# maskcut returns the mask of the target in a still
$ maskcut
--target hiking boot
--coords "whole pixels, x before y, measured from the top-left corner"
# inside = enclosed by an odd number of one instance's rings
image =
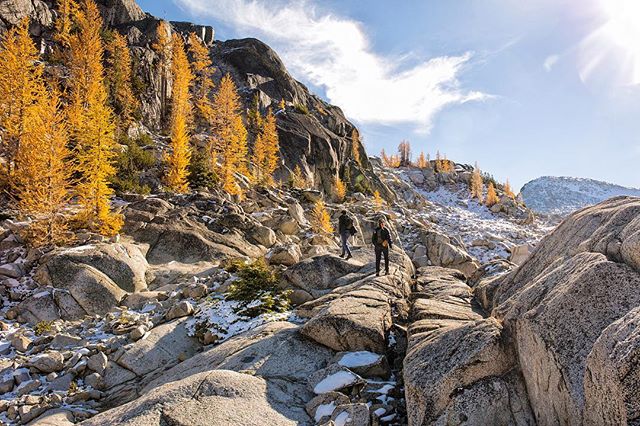
[[[338,257],[343,258],[344,258],[344,253],[343,253]]]
[[[379,272],[376,272],[376,273],[377,278],[380,274]]]
[[[346,258],[346,260],[348,260],[353,257],[352,256],[351,254],[348,254]]]
[[[389,271],[387,271],[389,270],[385,271],[385,275],[389,275]]]

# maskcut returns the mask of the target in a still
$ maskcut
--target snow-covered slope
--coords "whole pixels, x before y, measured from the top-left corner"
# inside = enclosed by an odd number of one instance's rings
[[[621,195],[640,196],[640,189],[629,188],[596,180],[581,178],[544,176],[526,183],[521,190],[521,194],[526,205],[533,210],[540,213],[565,215],[580,208],[598,203],[612,197]]]

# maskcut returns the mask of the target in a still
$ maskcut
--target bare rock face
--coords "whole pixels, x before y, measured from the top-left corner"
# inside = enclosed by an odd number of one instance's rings
[[[427,251],[427,256],[432,265],[445,267],[459,270],[467,277],[473,276],[480,266],[478,262],[466,252],[463,244],[456,241],[441,233],[431,230],[423,230],[421,234],[422,241]]]
[[[495,425],[523,425],[536,424],[530,408],[524,383],[520,374],[514,349],[499,322],[493,318],[483,318],[472,302],[471,288],[462,281],[465,276],[456,270],[437,267],[419,268],[411,311],[408,332],[408,347],[403,370],[408,420],[410,425],[486,424],[488,418]]]
[[[640,357],[640,344],[632,332],[637,326],[637,309],[640,305],[640,277],[638,239],[640,232],[640,198],[618,197],[578,212],[567,219],[550,235],[543,240],[520,268],[495,282],[484,283],[478,291],[484,294],[485,304],[504,325],[513,341],[536,419],[541,424],[603,424],[635,422],[640,418],[640,412],[631,394],[637,395],[637,361]]]
[[[177,424],[186,426],[236,424],[249,425],[295,425],[299,423],[292,417],[285,394],[270,391],[268,382],[262,378],[226,370],[213,370],[192,375],[177,381],[168,383],[150,391],[137,400],[94,417],[83,423],[88,426],[109,425],[117,424],[144,425]]]
[[[116,26],[142,20],[146,18],[147,15],[145,13],[134,0],[98,0],[97,2],[106,25],[111,26]]]

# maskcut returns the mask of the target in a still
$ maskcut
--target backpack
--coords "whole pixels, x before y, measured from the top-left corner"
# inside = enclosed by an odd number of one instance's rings
[[[345,229],[350,230],[355,227],[354,226],[353,221],[351,217],[347,216],[344,222],[345,225]]]

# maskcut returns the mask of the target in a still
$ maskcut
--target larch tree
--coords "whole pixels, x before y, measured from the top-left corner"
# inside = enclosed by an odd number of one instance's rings
[[[89,229],[107,236],[112,236],[118,233],[123,223],[122,216],[111,212],[110,201],[113,191],[108,184],[115,172],[113,163],[116,156],[113,113],[109,106],[103,66],[104,49],[101,36],[102,18],[96,4],[91,0],[84,0],[80,11],[76,15],[77,31],[70,36],[70,72],[71,98],[67,113],[74,149],[74,158],[77,172],[80,177],[76,189],[78,200],[82,207],[79,217],[80,221]]]
[[[247,123],[248,131],[253,134],[256,139],[259,135],[262,129],[263,123],[263,118],[260,109],[260,103],[259,94],[255,93],[252,99],[251,105],[247,113]]]
[[[383,206],[384,201],[380,194],[378,190],[373,191],[373,196],[374,210],[377,211],[381,210]]]
[[[421,151],[417,161],[417,166],[420,168],[426,168],[428,163],[424,153],[425,152]]]
[[[27,111],[36,101],[41,92],[42,67],[36,64],[38,53],[29,33],[29,22],[26,17],[20,24],[6,32],[0,45],[0,145],[3,155],[6,159],[6,165],[3,173],[7,183],[11,185],[11,177],[15,168],[15,158],[19,149],[21,141],[25,135],[25,127],[27,123]]]
[[[214,115],[213,128],[216,138],[216,142],[213,147],[215,151],[214,155],[220,158],[219,174],[223,189],[229,194],[242,196],[242,191],[235,173],[247,174],[247,132],[242,120],[240,99],[235,84],[228,73],[222,79],[214,99],[213,110]]]
[[[407,167],[411,165],[411,149],[409,141],[404,140],[399,144],[398,148],[399,162],[399,166],[403,167]]]
[[[335,197],[338,202],[343,202],[346,196],[347,192],[347,187],[344,181],[338,176],[336,177],[335,186],[335,194],[334,192]]]
[[[387,167],[390,167],[391,165],[390,157],[388,156],[383,148],[381,151],[381,157],[383,165]]]
[[[139,107],[137,98],[134,96],[132,86],[132,64],[131,55],[125,37],[117,32],[113,32],[108,43],[106,43],[107,60],[106,61],[109,71],[107,74],[107,82],[109,90],[110,103],[116,115],[119,132],[126,132],[126,129],[132,121],[134,113]]]
[[[352,145],[352,157],[357,164],[361,166],[360,148],[361,142],[360,137],[358,131],[354,128],[352,131],[351,137]]]
[[[485,203],[488,207],[490,207],[494,205],[499,201],[493,182],[490,182],[488,186],[486,198]]]
[[[79,9],[77,2],[74,0],[57,0],[57,17],[54,25],[55,29],[53,39],[61,45],[63,49],[68,49],[70,46],[72,31],[74,23],[74,16],[78,13]]]
[[[160,90],[161,112],[161,122],[165,122],[167,116],[168,104],[168,89],[169,83],[172,73],[172,55],[173,51],[172,44],[172,29],[168,22],[161,20],[156,29],[156,40],[152,46],[158,57],[157,70],[160,77]]]
[[[316,201],[311,215],[312,216],[311,220],[312,230],[316,233],[320,234],[331,235],[334,231],[330,216],[323,200],[321,199]]]
[[[280,112],[281,111],[286,112],[286,104],[284,99],[281,99],[278,106]]]
[[[195,114],[198,121],[204,124],[209,124],[213,116],[213,109],[211,96],[214,85],[212,77],[214,70],[209,50],[199,37],[194,33],[190,33],[188,41],[188,49],[192,60],[191,65],[194,79],[193,88],[193,102],[195,109]]]
[[[298,189],[302,189],[308,186],[305,178],[299,165],[296,165],[293,170],[290,174],[289,179],[289,184],[291,188]]]
[[[479,202],[483,202],[483,181],[479,167],[476,162],[470,181],[470,192],[472,198],[476,198]]]
[[[510,184],[509,179],[507,179],[504,185],[504,193],[509,197],[512,199],[516,198],[515,197],[515,194],[512,189]]]
[[[255,141],[252,154],[253,178],[254,182],[263,185],[271,187],[275,184],[273,176],[278,164],[279,158],[279,142],[276,124],[276,118],[269,107],[265,118],[260,121],[261,127]]]
[[[28,109],[27,132],[16,157],[17,169],[14,182],[14,188],[18,209],[22,215],[33,219],[26,231],[27,242],[34,246],[66,243],[67,221],[64,215],[64,209],[69,199],[69,183],[71,171],[68,165],[69,151],[67,147],[68,137],[64,116],[60,107],[59,94],[53,90],[49,94],[42,84],[38,102]]]
[[[171,118],[171,152],[165,156],[167,166],[166,183],[169,189],[176,193],[186,193],[188,189],[188,168],[191,155],[189,143],[189,130],[192,114],[190,88],[193,80],[193,76],[185,50],[183,41],[179,35],[174,33],[172,43],[173,50],[172,55],[172,76],[173,80]]]

